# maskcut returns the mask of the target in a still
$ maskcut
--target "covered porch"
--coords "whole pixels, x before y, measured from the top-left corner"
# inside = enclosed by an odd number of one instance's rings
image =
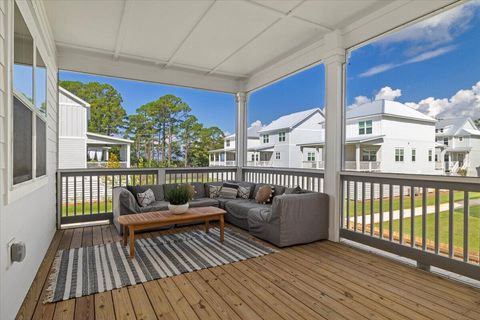
[[[126,139],[119,138],[103,135],[87,132],[87,168],[107,168],[110,158],[110,154],[114,148],[119,157],[115,156],[120,168],[130,168],[130,148],[133,141]]]
[[[46,319],[225,319],[479,319],[480,292],[472,279],[480,280],[477,239],[468,236],[479,227],[470,223],[469,198],[480,191],[479,183],[459,177],[439,177],[405,174],[399,175],[377,173],[379,145],[345,142],[345,65],[349,50],[385,33],[459,5],[453,0],[427,1],[360,1],[348,2],[296,1],[271,2],[241,1],[143,2],[127,1],[22,1],[0,2],[1,27],[2,73],[6,79],[12,79],[14,8],[24,16],[48,67],[47,163],[46,174],[19,186],[12,183],[12,130],[7,130],[2,147],[8,161],[2,161],[1,209],[1,319]],[[112,226],[112,189],[118,186],[229,180],[271,184],[327,194],[329,199],[328,214],[328,240],[282,249],[271,255],[55,303],[43,304],[49,274],[57,250],[92,246],[121,240]],[[59,69],[230,93],[236,104],[235,153],[217,149],[210,161],[226,164],[221,168],[166,168],[57,170],[57,74]],[[318,64],[325,65],[325,140],[322,144],[322,163],[316,168],[267,168],[274,150],[249,150],[247,146],[248,95],[286,76]],[[10,81],[2,89],[1,120],[10,129],[13,110],[13,90]],[[10,243],[25,242],[29,253],[22,262],[10,262]],[[440,220],[446,212],[464,217],[459,236],[448,218]],[[92,137],[92,152],[112,145]],[[445,278],[450,271],[463,276],[451,276],[456,280],[468,278],[468,284]],[[380,256],[377,249],[394,254],[400,261]],[[355,170],[368,172],[348,172],[348,161],[355,161]],[[129,162],[129,144],[125,144],[123,161]],[[424,218],[422,225],[404,214],[412,209],[410,217]],[[254,168],[248,154],[254,153],[253,165],[265,164],[264,168]],[[159,36],[159,29],[172,31]],[[96,178],[97,185],[92,187],[91,176]],[[427,211],[434,219],[427,223]],[[449,200],[439,202],[444,193]],[[446,238],[440,236],[440,230],[446,231]],[[180,231],[173,229],[156,235]],[[442,271],[436,275],[425,270]],[[375,200],[369,194],[381,194]],[[90,225],[68,225],[86,222]]]

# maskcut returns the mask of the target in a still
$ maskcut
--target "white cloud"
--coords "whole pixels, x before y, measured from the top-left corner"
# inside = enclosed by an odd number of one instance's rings
[[[452,45],[450,46],[442,47],[430,51],[424,52],[418,55],[403,62],[395,64],[391,63],[392,64],[383,64],[375,66],[360,74],[359,77],[367,77],[381,73],[398,67],[410,64],[424,61],[441,56],[454,50],[457,46]]]
[[[250,126],[253,127],[262,127],[263,125],[261,121],[259,120],[255,120],[257,121],[253,121]]]
[[[431,117],[440,118],[465,117],[469,117],[473,119],[480,119],[480,81],[469,89],[464,89],[460,90],[451,97],[449,98],[440,98],[429,97],[417,103],[411,102],[405,104]]]
[[[388,86],[384,86],[386,87],[381,88],[377,94],[375,96],[375,100],[394,100],[402,95],[401,90],[399,89],[392,89],[392,88]]]
[[[409,47],[404,53],[408,56],[414,56],[426,51],[431,50],[436,47],[450,42],[458,35],[464,32],[470,28],[474,19],[475,13],[474,9],[480,5],[480,1],[477,0],[461,5],[437,15],[405,28],[379,41],[377,45],[386,46],[390,44],[401,42],[409,42]]]

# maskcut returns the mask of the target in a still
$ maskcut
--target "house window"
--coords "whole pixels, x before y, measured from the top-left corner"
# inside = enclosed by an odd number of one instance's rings
[[[280,160],[281,156],[280,157],[280,152],[276,152],[275,156],[276,160]]]
[[[47,70],[43,59],[34,44],[33,38],[16,4],[15,3],[14,20],[14,54],[13,77],[13,185],[46,175],[46,154],[47,142],[46,132],[47,126],[46,122],[47,104]]]
[[[463,137],[459,137],[459,141],[463,141]]]
[[[359,135],[370,134],[372,133],[372,120],[368,120],[366,121],[360,121],[359,124]]]
[[[435,154],[435,162],[438,162],[438,156],[439,155]]]
[[[226,140],[226,147],[230,147],[230,140]]]
[[[416,162],[416,149],[412,149],[412,151],[411,158],[412,162]]]
[[[284,132],[279,132],[279,142],[285,142],[286,140],[286,133]]]
[[[253,153],[251,156],[251,161],[254,162],[255,160],[255,156]]]
[[[429,149],[431,150],[428,150],[428,160],[430,163],[433,159],[433,150]]]
[[[258,163],[259,159],[259,154],[256,154],[255,157],[255,159]]]
[[[449,143],[448,138],[445,137],[443,140],[443,144],[447,146],[448,146]]]
[[[307,155],[307,161],[316,161],[316,157],[315,152],[308,152]]]
[[[362,152],[362,161],[376,161],[376,150],[368,149],[363,149]]]
[[[395,162],[403,162],[404,160],[404,148],[395,148]]]
[[[263,143],[269,143],[269,136],[270,135],[267,134],[263,135]]]

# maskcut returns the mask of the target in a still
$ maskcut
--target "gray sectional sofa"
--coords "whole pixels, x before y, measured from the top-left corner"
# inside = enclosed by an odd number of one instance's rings
[[[245,186],[249,186],[251,191],[249,199],[235,198],[237,199],[210,198],[209,191],[209,185],[223,185],[222,181],[213,183],[193,183],[196,193],[193,200],[189,203],[190,207],[213,206],[222,208],[226,210],[225,220],[234,225],[248,231],[253,235],[277,246],[282,247],[324,239],[328,238],[328,195],[321,193],[309,192],[293,193],[294,189],[276,186],[272,203],[268,204],[260,204],[255,202],[255,197],[258,190],[263,184],[256,184],[244,182],[229,182]],[[176,188],[178,184],[167,184],[163,185],[131,186],[113,188],[113,203],[114,223],[117,229],[121,234],[122,230],[118,223],[118,216],[128,214],[136,214],[167,209],[168,203],[165,199],[165,192],[171,188]],[[155,202],[146,207],[141,207],[136,200],[136,194],[147,190],[151,188],[155,195]]]

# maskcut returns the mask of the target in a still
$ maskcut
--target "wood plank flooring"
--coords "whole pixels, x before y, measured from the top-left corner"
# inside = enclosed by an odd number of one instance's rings
[[[122,240],[112,225],[106,225],[57,231],[43,262],[18,314],[16,319],[143,319],[200,319],[262,320],[279,319],[440,319],[480,319],[480,290],[451,281],[342,244],[325,241],[280,250],[276,253],[223,266],[199,271],[79,298],[50,304],[43,304],[47,279],[56,252],[60,249],[83,247]],[[169,230],[162,233],[185,231],[195,227]],[[163,234],[156,232],[152,234],[140,234],[141,237]]]

